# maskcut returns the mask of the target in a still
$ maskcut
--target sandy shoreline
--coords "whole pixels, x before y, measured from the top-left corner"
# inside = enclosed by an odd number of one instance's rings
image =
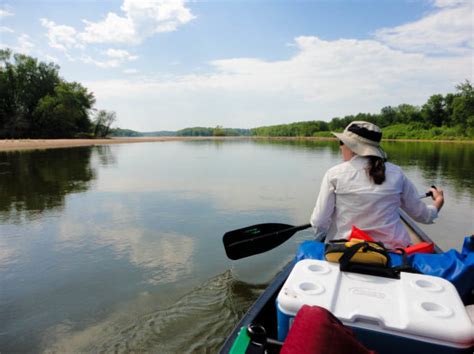
[[[0,151],[21,150],[47,149],[52,148],[62,148],[99,145],[119,144],[130,143],[153,142],[179,141],[192,140],[216,140],[224,138],[204,137],[145,137],[127,138],[94,139],[8,139],[0,140]]]
[[[148,142],[184,141],[201,140],[237,140],[260,139],[285,140],[336,140],[335,138],[290,137],[276,137],[272,138],[262,137],[143,137],[125,138],[95,139],[8,139],[0,140],[0,151],[31,150],[39,149],[60,148],[101,145]],[[474,143],[474,141],[468,141],[460,140],[456,141],[444,140],[437,140],[393,139],[384,139],[384,141],[402,141],[425,142],[461,143]]]

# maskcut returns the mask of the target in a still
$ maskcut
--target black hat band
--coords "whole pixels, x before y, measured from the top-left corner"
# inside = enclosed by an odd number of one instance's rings
[[[382,133],[380,132],[372,131],[354,124],[348,127],[348,131],[350,131],[355,134],[372,141],[380,143],[382,137]]]

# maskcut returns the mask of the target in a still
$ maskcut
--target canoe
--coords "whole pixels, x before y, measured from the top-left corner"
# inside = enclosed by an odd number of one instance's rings
[[[231,334],[227,338],[219,353],[230,353],[235,341],[238,337],[241,329],[245,328],[249,325],[258,323],[265,329],[267,340],[267,345],[266,349],[268,353],[279,353],[282,343],[277,340],[277,313],[275,303],[277,297],[280,290],[295,266],[295,262],[291,262],[279,273],[251,307],[240,321],[235,327]],[[400,210],[401,218],[408,230],[411,239],[414,244],[421,242],[433,242],[425,232],[419,227],[415,223],[406,213]],[[443,251],[435,244],[435,252],[439,253]]]

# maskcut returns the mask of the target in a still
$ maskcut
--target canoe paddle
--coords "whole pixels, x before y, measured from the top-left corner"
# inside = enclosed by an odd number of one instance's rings
[[[268,251],[280,245],[286,241],[297,232],[311,227],[311,224],[296,226],[278,223],[264,223],[250,226],[243,228],[230,231],[224,234],[223,241],[226,253],[229,259],[236,260]],[[427,192],[419,198],[431,197],[433,192]],[[437,189],[434,185],[431,187]]]
[[[420,199],[422,199],[428,197],[433,197],[433,193],[432,191],[428,191],[430,192],[426,192],[425,194],[420,195]],[[435,190],[437,189],[436,186],[432,185],[431,188],[435,189]]]
[[[312,227],[308,224],[298,226],[276,223],[266,223],[264,224],[259,224],[243,228],[230,231],[224,234],[223,241],[226,252],[229,259],[236,260],[257,254],[263,253],[272,249],[282,244],[297,232]]]

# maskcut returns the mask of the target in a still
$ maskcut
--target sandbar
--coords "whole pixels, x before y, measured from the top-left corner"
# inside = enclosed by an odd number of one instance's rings
[[[58,148],[65,148],[85,146],[105,145],[114,144],[153,142],[180,141],[190,140],[217,139],[220,138],[208,137],[137,137],[129,138],[125,137],[121,138],[93,139],[6,139],[0,140],[0,151],[28,150]]]

